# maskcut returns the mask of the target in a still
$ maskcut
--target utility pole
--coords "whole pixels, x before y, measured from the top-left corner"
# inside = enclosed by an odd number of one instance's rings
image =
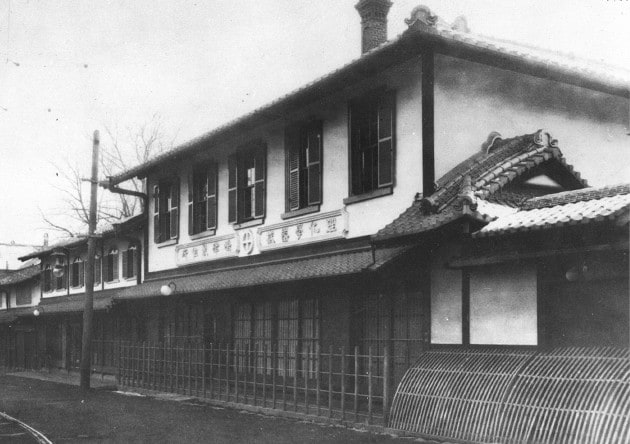
[[[95,263],[96,243],[95,235],[96,225],[98,174],[99,148],[99,130],[94,130],[92,153],[90,206],[89,210],[87,266],[85,280],[85,301],[83,317],[82,349],[80,367],[80,386],[82,390],[90,390],[91,362],[91,350],[93,310],[94,272]]]

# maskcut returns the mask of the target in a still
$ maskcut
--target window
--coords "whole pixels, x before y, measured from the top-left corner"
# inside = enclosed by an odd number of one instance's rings
[[[135,245],[131,245],[127,250],[122,252],[122,258],[123,278],[134,278],[137,274],[137,248]]]
[[[73,261],[71,268],[71,287],[80,287],[84,285],[84,262],[78,256]]]
[[[48,292],[52,291],[52,269],[50,264],[46,264],[44,268],[43,273],[43,290],[44,292]]]
[[[321,204],[322,198],[322,172],[321,167],[323,134],[321,121],[314,121],[306,124],[296,125],[287,128],[285,135],[286,165],[286,211],[294,211]]]
[[[31,288],[27,285],[21,285],[16,288],[16,306],[25,305],[29,305],[32,303],[32,299]]]
[[[113,248],[105,255],[103,263],[103,278],[105,282],[110,282],[117,281],[119,276],[118,263],[118,249]]]
[[[189,234],[196,234],[207,231],[216,230],[217,224],[217,164],[211,163],[194,169],[188,181],[188,226]]]
[[[100,283],[101,281],[101,272],[102,272],[101,268],[102,264],[101,257],[98,255],[96,255],[94,261],[94,284],[96,285]]]
[[[67,285],[68,273],[68,267],[64,260],[60,259],[59,265],[63,267],[63,274],[60,276],[54,276],[54,289],[57,290],[65,289]]]
[[[179,183],[175,180],[172,181],[164,180],[154,187],[154,243],[161,243],[171,239],[176,239],[179,231]]]
[[[351,102],[349,111],[350,129],[350,158],[351,166],[350,190],[352,196],[381,191],[390,191],[394,181],[394,142],[395,116],[394,103],[395,99],[393,91],[378,95],[373,93],[367,97]]]
[[[261,144],[241,149],[235,154],[228,157],[228,219],[230,223],[240,223],[256,219],[264,219],[265,211],[265,191],[266,147]]]
[[[7,292],[5,291],[0,291],[0,309],[6,309],[7,307]]]

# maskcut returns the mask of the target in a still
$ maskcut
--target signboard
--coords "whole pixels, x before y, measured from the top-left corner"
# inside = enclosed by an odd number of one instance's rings
[[[202,262],[215,260],[229,257],[238,256],[239,250],[239,243],[235,234],[199,240],[188,244],[178,245],[176,248],[176,262],[178,266],[182,266]]]
[[[338,210],[337,211],[321,214],[260,228],[258,229],[259,245],[260,251],[263,251],[332,239],[345,237],[347,234],[347,226],[348,220],[346,211]]]

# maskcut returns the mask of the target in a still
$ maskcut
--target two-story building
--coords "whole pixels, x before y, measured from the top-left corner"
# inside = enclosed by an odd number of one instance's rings
[[[510,157],[536,155],[535,166],[544,158],[544,167],[518,169],[488,192],[487,198],[514,181],[513,195],[532,196],[585,187],[585,183],[566,166],[562,152],[594,184],[605,184],[609,177],[628,178],[629,79],[609,75],[607,70],[544,51],[473,34],[462,20],[449,26],[424,7],[413,9],[406,32],[386,42],[386,15],[392,3],[384,0],[361,0],[356,6],[362,18],[363,55],[345,66],[269,104],[136,167],[108,179],[110,189],[134,177],[146,180],[150,192],[147,219],[146,272],[143,284],[120,292],[114,297],[138,305],[147,315],[148,337],[155,341],[182,336],[277,350],[305,350],[338,346],[382,349],[385,343],[393,345],[397,380],[413,360],[431,344],[471,344],[538,345],[538,334],[529,326],[498,336],[499,324],[485,325],[486,333],[478,338],[462,318],[462,303],[444,295],[464,285],[459,271],[432,271],[432,264],[461,253],[461,240],[437,255],[413,243],[381,242],[380,230],[426,198],[430,203],[425,211],[441,221],[434,228],[460,217],[449,211],[465,158],[481,163],[477,154],[483,144],[487,156],[500,133],[512,138]],[[561,141],[562,153],[540,157],[540,150],[558,150],[546,132],[531,133],[543,126]],[[492,205],[477,219],[487,222],[496,217]],[[507,168],[497,156],[489,156],[497,167]]]
[[[82,330],[82,315],[85,302],[85,275],[87,256],[87,236],[68,239],[21,257],[22,261],[39,258],[37,296],[27,314],[37,331],[38,342],[32,347],[39,357],[38,367],[77,369],[80,361]],[[94,369],[113,374],[116,363],[115,344],[121,340],[143,340],[143,323],[138,323],[133,314],[128,314],[123,307],[114,307],[113,296],[123,288],[136,285],[142,280],[143,266],[142,256],[144,217],[136,216],[104,229],[97,233],[97,253],[95,257],[94,284],[94,294],[93,348],[92,365]]]

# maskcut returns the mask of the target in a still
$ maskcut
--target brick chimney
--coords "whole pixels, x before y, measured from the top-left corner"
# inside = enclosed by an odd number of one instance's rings
[[[355,6],[361,17],[362,43],[362,53],[365,53],[387,41],[387,15],[392,4],[390,0],[360,0]]]

